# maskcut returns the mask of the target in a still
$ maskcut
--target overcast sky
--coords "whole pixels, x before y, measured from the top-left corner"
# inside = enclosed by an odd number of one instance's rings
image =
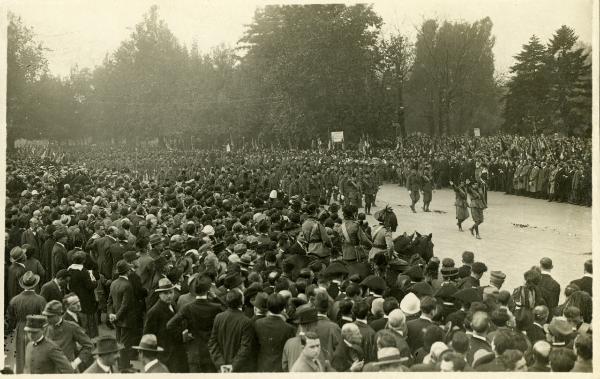
[[[189,47],[196,40],[201,51],[206,51],[222,42],[233,47],[245,31],[245,26],[251,22],[256,7],[277,3],[272,1],[241,0],[167,0],[101,0],[86,1],[80,0],[7,0],[7,9],[21,16],[26,25],[33,27],[39,41],[50,50],[46,54],[51,72],[60,75],[67,75],[73,65],[92,68],[102,63],[105,54],[113,52],[131,33],[133,28],[153,4],[159,5],[159,14],[179,40]],[[591,45],[592,41],[592,0],[398,0],[394,1],[373,1],[374,9],[384,20],[384,34],[398,31],[414,39],[417,29],[424,19],[433,18],[444,20],[462,20],[471,22],[489,15],[494,24],[493,32],[496,38],[495,55],[497,72],[506,72],[514,61],[513,57],[532,34],[538,35],[545,43],[558,28],[563,24],[574,28],[580,39]]]

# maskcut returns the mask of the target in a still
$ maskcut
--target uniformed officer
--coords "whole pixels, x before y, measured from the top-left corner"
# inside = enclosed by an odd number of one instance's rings
[[[416,167],[413,166],[407,180],[406,188],[410,194],[411,201],[411,205],[410,207],[414,214],[415,212],[416,214],[415,205],[419,200],[421,198],[419,193],[421,185],[421,178],[417,171]]]
[[[24,329],[30,341],[26,346],[24,374],[45,374],[68,373],[73,373],[74,371],[69,361],[63,352],[57,345],[45,338],[45,333],[48,323],[46,316],[40,315],[28,315]]]

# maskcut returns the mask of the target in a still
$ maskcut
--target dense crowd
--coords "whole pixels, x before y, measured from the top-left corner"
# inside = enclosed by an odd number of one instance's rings
[[[558,138],[544,139],[510,137],[433,139],[415,134],[397,146],[377,146],[365,154],[354,151],[234,150],[230,152],[95,147],[66,149],[51,153],[22,149],[7,156],[5,311],[6,332],[15,335],[16,373],[116,372],[449,371],[592,371],[592,260],[585,262],[582,277],[563,284],[552,279],[553,262],[542,254],[539,266],[524,269],[522,286],[505,290],[503,267],[493,267],[488,284],[480,281],[488,266],[466,250],[460,262],[434,255],[431,235],[401,234],[394,238],[398,222],[391,209],[374,206],[380,184],[391,181],[405,185],[409,177],[432,177],[433,186],[448,186],[473,180],[486,188],[574,203],[591,204],[591,148],[588,140]],[[372,206],[376,225],[365,222]]]

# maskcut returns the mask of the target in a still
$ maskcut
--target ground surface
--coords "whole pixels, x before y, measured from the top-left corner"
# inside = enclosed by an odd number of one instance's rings
[[[500,270],[507,275],[503,288],[510,290],[523,283],[523,273],[532,266],[539,264],[539,259],[545,256],[552,258],[554,264],[553,277],[561,284],[561,293],[571,280],[581,277],[583,273],[583,263],[591,257],[592,245],[591,208],[561,203],[550,203],[544,200],[508,195],[498,192],[488,192],[488,208],[485,212],[485,222],[480,226],[481,240],[473,238],[467,229],[473,224],[470,219],[463,223],[465,232],[459,232],[456,225],[454,202],[454,192],[446,189],[435,191],[430,208],[433,212],[425,213],[421,211],[422,202],[418,203],[416,215],[409,209],[410,199],[406,189],[393,184],[387,184],[382,186],[377,196],[375,211],[388,204],[394,209],[398,218],[399,226],[395,235],[402,234],[405,230],[409,235],[415,230],[422,234],[433,233],[434,254],[440,258],[451,257],[460,266],[462,251],[469,250],[475,252],[475,259],[485,263],[489,270],[482,278],[481,284],[489,284],[489,271]],[[14,360],[14,350],[11,336],[5,339],[6,366],[12,367]],[[114,333],[102,325],[99,333],[104,334]],[[373,217],[368,215],[368,220],[371,225],[375,224]]]
[[[434,191],[429,213],[421,212],[421,200],[416,208],[418,213],[414,214],[410,209],[410,199],[406,188],[391,184],[381,186],[376,199],[377,210],[388,204],[395,210],[399,223],[397,231],[394,235],[401,234],[405,231],[410,234],[415,230],[422,234],[433,233],[434,254],[440,258],[451,257],[460,265],[462,251],[469,250],[475,252],[475,259],[486,264],[489,270],[482,278],[481,283],[489,284],[489,271],[500,270],[507,275],[503,288],[510,290],[523,283],[523,273],[533,265],[539,265],[540,258],[546,256],[551,258],[554,265],[553,276],[561,285],[561,293],[570,280],[581,277],[583,273],[583,263],[591,258],[592,244],[592,208],[510,195],[499,192],[488,192],[488,208],[484,213],[485,221],[480,227],[481,241],[472,237],[468,229],[473,223],[471,218],[463,223],[464,232],[459,232],[455,222],[454,191],[446,189]],[[369,223],[374,224],[375,220],[368,216]]]

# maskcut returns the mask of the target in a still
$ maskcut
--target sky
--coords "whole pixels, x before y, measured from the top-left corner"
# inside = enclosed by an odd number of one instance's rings
[[[37,38],[48,50],[46,55],[51,73],[65,77],[74,65],[91,68],[101,64],[106,54],[114,52],[123,40],[128,38],[136,24],[142,21],[144,15],[154,3],[158,6],[160,16],[179,40],[189,47],[195,40],[201,52],[208,52],[212,47],[223,44],[233,47],[244,34],[245,26],[251,23],[256,8],[281,2],[251,0],[168,0],[104,0],[100,1],[68,0],[8,0],[4,2],[8,10],[20,16],[24,24],[33,28]],[[371,3],[384,22],[383,35],[400,32],[414,40],[419,25],[426,19],[433,18],[440,20],[472,22],[487,16],[491,17],[496,43],[494,48],[496,73],[506,73],[514,61],[514,57],[534,33],[545,43],[562,24],[572,27],[583,42],[592,45],[592,0],[394,0],[378,0]],[[308,1],[297,1],[293,3],[313,3]]]

